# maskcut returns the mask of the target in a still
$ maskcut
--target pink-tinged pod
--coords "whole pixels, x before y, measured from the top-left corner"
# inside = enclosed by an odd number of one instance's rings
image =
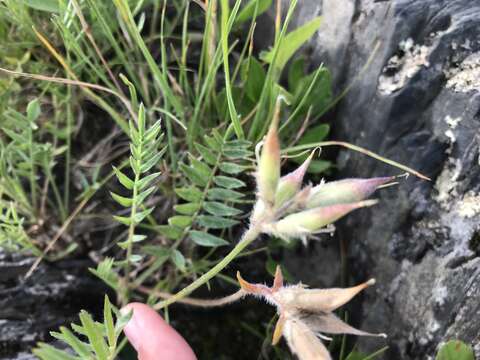
[[[358,179],[346,179],[318,185],[313,188],[306,203],[306,208],[310,209],[313,208],[327,206],[337,204],[344,204],[351,203],[363,200],[370,196],[379,186],[386,184],[392,181],[396,177],[376,177],[378,178]]]
[[[316,208],[299,212],[289,215],[282,219],[271,225],[271,232],[281,237],[286,238],[308,235],[316,232],[327,225],[329,225],[350,212],[356,209],[373,205],[378,202],[375,200],[366,200],[358,202],[346,204],[339,204],[321,207]]]
[[[278,115],[276,115],[273,120],[266,136],[259,161],[257,175],[257,183],[259,195],[264,201],[271,205],[274,203],[275,196],[280,176],[280,147],[278,135]]]
[[[294,171],[282,177],[279,181],[277,189],[275,196],[275,207],[278,209],[297,194],[301,187],[303,180],[305,174],[308,168],[314,153],[313,151],[310,156],[305,160],[303,164]]]

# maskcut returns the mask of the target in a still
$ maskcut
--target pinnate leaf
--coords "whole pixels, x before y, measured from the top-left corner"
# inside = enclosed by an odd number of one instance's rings
[[[185,272],[186,270],[186,262],[185,258],[182,253],[181,253],[177,250],[173,250],[171,255],[170,257],[173,263],[180,271]]]
[[[175,189],[175,193],[181,198],[184,200],[192,202],[198,202],[202,200],[203,194],[199,189],[193,186],[188,186],[190,187],[177,188]]]
[[[223,239],[213,235],[204,232],[198,231],[190,231],[189,233],[191,240],[197,244],[198,245],[208,247],[216,247],[221,246],[228,245],[228,242]]]
[[[204,227],[214,229],[222,229],[231,227],[239,223],[238,222],[238,221],[230,219],[217,216],[203,215],[202,215],[197,218],[197,224]]]
[[[219,202],[206,202],[204,205],[204,209],[209,213],[213,215],[220,216],[233,216],[238,215],[242,213],[242,211]]]
[[[219,175],[220,176],[215,176],[213,180],[216,185],[229,189],[234,189],[238,188],[243,187],[246,185],[243,181],[230,177]]]
[[[208,191],[208,195],[209,199],[216,200],[230,201],[234,201],[244,197],[244,194],[233,190],[227,189],[217,188],[213,188],[209,190]]]
[[[115,174],[121,184],[126,188],[130,190],[132,190],[134,185],[134,182],[128,177],[115,167],[113,167]]]

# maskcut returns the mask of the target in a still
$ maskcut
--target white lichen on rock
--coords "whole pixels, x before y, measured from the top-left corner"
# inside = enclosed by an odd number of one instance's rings
[[[460,160],[456,159],[450,158],[441,173],[438,177],[435,186],[436,191],[437,189],[437,195],[435,199],[444,209],[449,209],[451,204],[450,199],[459,195],[456,190],[457,184],[457,180],[460,174],[461,170],[461,164]]]
[[[450,141],[451,145],[452,144],[456,141],[456,138],[452,129],[447,129],[445,132],[445,134]],[[450,147],[447,151],[447,153],[449,153],[451,152],[451,148]]]
[[[476,194],[472,192],[468,192],[470,193],[465,194],[462,200],[459,204],[458,209],[458,214],[466,218],[472,218],[480,214],[480,194]]]
[[[455,129],[458,125],[462,119],[461,117],[457,117],[453,118],[449,115],[447,115],[445,119],[445,121],[447,124],[451,129]]]
[[[453,91],[466,93],[475,90],[480,91],[480,51],[469,56],[460,64],[458,68],[452,68],[445,72],[445,74],[448,80],[446,87],[455,90]]]
[[[389,95],[405,86],[409,79],[413,77],[422,67],[429,67],[428,57],[430,53],[430,49],[428,46],[424,45],[415,44],[413,39],[409,38],[399,43],[399,49],[403,55],[394,55],[388,62],[384,69],[382,74],[379,79],[378,86],[378,91],[383,95]]]
[[[433,288],[432,295],[432,299],[434,303],[440,306],[444,305],[445,302],[448,296],[448,290],[446,286],[437,286]]]
[[[448,149],[446,151],[447,154],[450,154],[452,149],[452,145],[456,142],[456,137],[454,131],[462,119],[461,117],[456,117],[454,118],[449,115],[445,116],[445,121],[448,126],[448,128],[445,132],[445,136],[450,140],[450,145]]]

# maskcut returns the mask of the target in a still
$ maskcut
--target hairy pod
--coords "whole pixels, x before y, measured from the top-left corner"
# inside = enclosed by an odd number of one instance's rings
[[[285,321],[284,330],[284,335],[292,352],[298,356],[299,360],[331,360],[331,356],[326,348],[311,329],[302,322],[293,319]]]
[[[366,200],[358,202],[346,204],[339,204],[315,208],[313,209],[301,211],[287,216],[271,225],[271,232],[285,238],[293,237],[311,234],[332,223],[355,209],[374,205],[378,202],[375,200]]]
[[[370,280],[357,286],[346,288],[312,289],[305,289],[301,288],[296,290],[292,297],[292,303],[291,305],[298,309],[313,312],[331,312],[347,303],[361,291],[370,286],[375,284],[375,279]]]
[[[280,176],[280,147],[278,135],[278,118],[279,114],[277,114],[272,121],[268,132],[266,136],[259,161],[257,173],[257,185],[260,198],[270,205],[273,205],[278,184]]]
[[[327,206],[337,204],[344,204],[356,202],[363,200],[370,196],[378,187],[392,181],[396,177],[376,177],[378,178],[358,179],[346,179],[327,183],[318,185],[313,188],[306,203],[306,208],[313,208]]]

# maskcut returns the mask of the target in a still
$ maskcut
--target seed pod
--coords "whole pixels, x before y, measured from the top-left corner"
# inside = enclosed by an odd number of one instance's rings
[[[271,225],[271,232],[281,237],[287,238],[311,234],[332,223],[352,211],[359,208],[363,207],[372,206],[378,202],[375,200],[365,200],[360,202],[345,204],[339,204],[316,208],[299,212],[289,215],[275,223]]]
[[[370,286],[375,284],[375,279],[370,280],[357,286],[346,288],[312,289],[301,289],[295,292],[295,296],[292,302],[296,308],[312,312],[318,311],[319,312],[331,312],[348,302],[361,291]]]
[[[273,119],[265,139],[258,166],[257,179],[257,183],[259,195],[264,201],[271,205],[273,205],[280,175],[280,148],[278,134],[278,127],[280,102],[277,100],[277,105]]]
[[[312,189],[310,196],[306,204],[306,208],[313,208],[337,204],[344,204],[351,203],[363,200],[370,196],[378,187],[391,181],[396,177],[376,177],[378,178],[360,179],[346,179],[327,183],[316,186]]]
[[[304,176],[307,170],[313,156],[314,152],[312,152],[310,156],[305,160],[303,164],[294,171],[282,177],[279,182],[277,190],[275,196],[275,207],[278,209],[288,201],[292,199],[299,190],[302,184]]]
[[[297,355],[299,360],[331,360],[331,357],[327,349],[317,337],[315,333],[306,326],[303,322],[291,319],[285,322],[284,329],[284,335],[292,352]]]

